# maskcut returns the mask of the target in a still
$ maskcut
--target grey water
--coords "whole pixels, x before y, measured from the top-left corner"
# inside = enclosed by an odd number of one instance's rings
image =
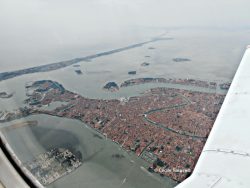
[[[149,188],[154,186],[161,188],[172,187],[177,184],[169,179],[153,175],[146,170],[148,164],[137,157],[134,154],[128,153],[122,149],[116,144],[102,136],[103,135],[95,136],[97,132],[91,129],[80,121],[44,115],[34,115],[24,119],[26,120],[34,120],[38,121],[38,125],[33,127],[25,127],[9,131],[3,132],[8,142],[11,146],[15,153],[23,163],[30,161],[36,156],[50,149],[62,147],[81,152],[83,159],[83,164],[76,170],[70,174],[59,179],[48,186],[49,188],[60,187],[79,187],[100,187],[115,188],[119,187],[130,188],[142,187]],[[124,156],[124,158],[118,159],[111,157],[115,154],[119,154]],[[17,121],[6,123],[9,124],[16,123],[23,120],[15,120]]]

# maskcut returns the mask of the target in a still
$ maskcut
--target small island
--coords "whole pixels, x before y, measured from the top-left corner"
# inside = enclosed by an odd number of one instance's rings
[[[64,148],[54,148],[50,150],[35,157],[33,160],[26,163],[25,166],[38,180],[38,181],[44,185],[48,185],[60,178],[72,172],[82,165],[82,157],[80,151],[78,151],[74,154],[73,152],[68,149]]]
[[[82,73],[82,71],[80,70],[75,70],[76,74],[81,75]]]
[[[136,73],[136,71],[129,71],[128,74],[131,75],[135,75]]]
[[[151,63],[144,62],[140,65],[144,67],[146,66],[149,66],[150,64]]]
[[[230,82],[226,83],[219,84],[220,88],[224,90],[228,90],[230,88],[231,84]]]
[[[186,58],[174,58],[173,61],[176,62],[183,62],[192,61],[190,59]]]
[[[167,78],[169,79],[163,78],[155,78],[147,77],[145,78],[139,78],[127,80],[122,83],[121,83],[120,87],[127,87],[135,85],[143,84],[148,83],[168,83],[173,84],[186,85],[190,85],[198,87],[208,88],[212,89],[216,89],[217,85],[217,83],[215,82],[204,81],[200,80],[188,79],[175,79]]]
[[[168,81],[164,78],[150,78],[146,77],[148,78],[140,78],[127,80],[123,82],[120,86],[121,87],[126,87],[136,85],[148,83],[156,83],[154,82],[158,83],[157,82],[161,83],[165,83]]]
[[[112,158],[118,159],[122,159],[126,157],[125,156],[121,154],[112,154]]]
[[[156,48],[152,47],[147,48],[150,50],[154,50]]]
[[[0,92],[0,98],[4,99],[5,98],[11,98],[13,95],[13,93],[8,94],[7,92]]]
[[[103,89],[109,91],[113,91],[111,92],[119,90],[119,87],[117,83],[113,82],[109,82],[106,84],[105,85],[103,88]]]

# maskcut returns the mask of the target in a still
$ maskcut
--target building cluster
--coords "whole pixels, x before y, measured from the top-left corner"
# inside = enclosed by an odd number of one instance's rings
[[[69,150],[70,149],[62,148],[54,148],[50,150],[35,157],[33,160],[26,163],[25,166],[36,178],[40,182],[44,185],[48,185],[58,179],[65,175],[70,173],[80,166],[82,163],[81,155],[76,155]]]
[[[230,82],[226,82],[228,83],[223,83],[219,85],[221,89],[228,90],[230,88],[231,84]]]
[[[189,93],[186,92],[182,94],[187,97],[190,101],[190,103],[180,108],[158,110],[158,111],[148,114],[146,118],[152,121],[163,125],[176,131],[176,132],[183,133],[187,135],[193,135],[197,137],[202,137],[207,138],[210,131],[217,115],[223,102],[224,96],[220,95],[209,94],[199,93],[193,93],[191,92]]]

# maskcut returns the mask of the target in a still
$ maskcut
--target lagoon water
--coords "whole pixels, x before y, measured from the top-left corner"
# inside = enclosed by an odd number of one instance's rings
[[[14,96],[9,99],[0,99],[0,110],[12,110],[24,105],[25,95],[25,83],[32,81],[47,79],[57,81],[63,85],[66,89],[80,94],[84,97],[106,99],[135,96],[153,87],[167,87],[178,88],[178,85],[168,84],[145,84],[121,89],[117,92],[112,93],[104,91],[102,88],[107,82],[114,81],[119,84],[128,79],[144,77],[185,78],[191,78],[205,80],[222,82],[231,81],[239,63],[248,41],[250,41],[250,36],[244,31],[215,31],[171,30],[165,37],[173,37],[173,40],[163,40],[140,47],[107,56],[94,59],[89,62],[80,62],[77,68],[72,66],[54,71],[27,75],[0,82],[0,91],[15,92]],[[73,120],[45,115],[35,115],[24,119],[27,120],[38,120],[38,125],[34,127],[24,127],[12,130],[4,133],[11,146],[22,162],[26,162],[34,157],[52,147],[65,146],[73,148],[81,151],[85,160],[82,166],[72,173],[47,186],[51,188],[62,187],[82,187],[91,188],[95,187],[114,188],[120,187],[124,188],[159,187],[173,187],[174,182],[168,179],[150,174],[142,167],[146,167],[146,162],[135,156],[124,151],[116,144],[108,140],[99,138],[94,136],[97,132],[89,128],[81,122]],[[190,58],[192,60],[188,62],[173,62],[172,58]],[[118,153],[122,154],[126,157],[122,159],[113,159],[111,156]],[[0,124],[0,126],[7,126],[21,120],[17,120],[9,123]],[[78,76],[75,72],[76,69],[81,69],[83,74]],[[137,71],[137,75],[128,75],[128,71]],[[142,62],[149,62],[149,66],[141,67]],[[184,89],[200,90],[200,88],[194,88],[187,86]],[[215,92],[205,89],[202,91],[211,92]],[[108,49],[112,49],[111,45]],[[151,47],[155,49],[148,49]]]
[[[24,163],[31,160],[35,156],[40,154],[52,148],[56,148],[60,147],[69,148],[76,151],[81,151],[83,158],[83,164],[74,172],[56,181],[47,187],[66,187],[100,187],[115,188],[120,187],[127,188],[146,187],[144,188],[157,187],[171,187],[176,184],[168,179],[153,175],[146,170],[147,163],[138,158],[133,154],[127,152],[120,148],[121,147],[101,135],[97,136],[97,132],[91,129],[80,121],[44,115],[34,115],[24,119],[26,120],[34,120],[38,121],[38,125],[33,127],[25,127],[4,132],[5,137],[20,160]],[[120,154],[126,156],[120,159],[112,158],[112,154]],[[21,119],[13,122],[5,124],[5,126],[22,121]]]

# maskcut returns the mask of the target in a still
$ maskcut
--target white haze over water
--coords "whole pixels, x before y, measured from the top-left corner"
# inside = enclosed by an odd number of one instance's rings
[[[88,55],[102,51],[110,50],[131,44],[147,40],[151,37],[158,35],[173,28],[192,28],[197,31],[202,28],[204,30],[216,30],[245,31],[239,35],[241,41],[244,39],[245,35],[249,35],[250,27],[249,23],[250,13],[249,9],[250,5],[250,1],[246,0],[191,0],[187,1],[181,0],[75,0],[68,1],[64,0],[28,0],[24,1],[12,0],[0,0],[0,23],[1,27],[0,32],[0,72],[55,62],[62,60]]]

